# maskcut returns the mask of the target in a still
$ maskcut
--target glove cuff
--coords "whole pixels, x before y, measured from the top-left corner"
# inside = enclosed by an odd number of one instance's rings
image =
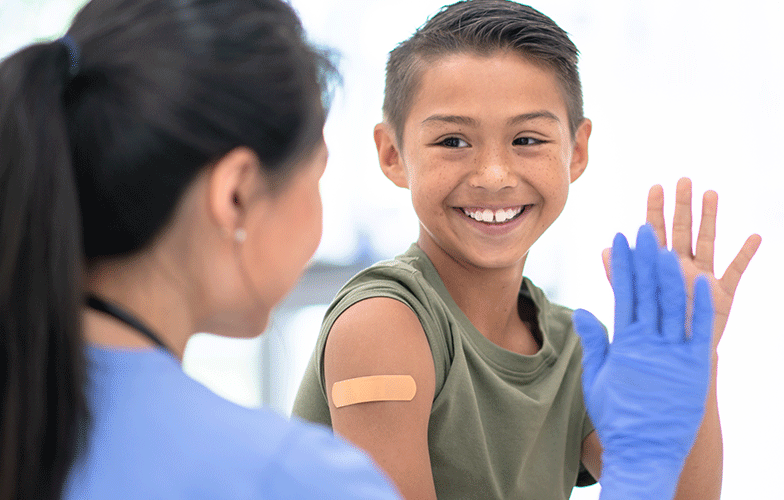
[[[602,489],[600,500],[670,500],[674,497],[684,460],[675,460],[668,458],[647,457],[643,459],[633,461],[625,460],[612,460],[603,462],[602,472],[600,482]]]

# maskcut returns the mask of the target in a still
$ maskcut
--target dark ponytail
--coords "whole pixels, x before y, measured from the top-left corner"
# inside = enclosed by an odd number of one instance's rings
[[[0,433],[0,499],[58,498],[87,419],[84,394],[85,369],[80,329],[83,269],[107,257],[131,254],[145,248],[163,231],[185,189],[205,167],[240,145],[253,149],[273,186],[281,186],[321,142],[325,117],[324,90],[334,71],[327,57],[306,43],[300,22],[291,7],[281,0],[92,0],[76,15],[65,42],[38,44],[22,50],[0,64],[0,381],[2,389]]]
[[[80,340],[81,280],[82,275],[81,224],[67,129],[63,112],[62,97],[69,73],[70,62],[67,48],[58,42],[31,46],[8,58],[0,67],[0,387],[2,394],[0,430],[0,499],[57,498],[75,450],[79,425],[86,416],[82,388],[84,367]]]

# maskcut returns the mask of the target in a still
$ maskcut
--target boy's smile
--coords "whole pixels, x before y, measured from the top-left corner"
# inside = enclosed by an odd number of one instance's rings
[[[526,208],[530,208],[532,205],[527,205],[518,207],[494,210],[490,208],[461,208],[462,212],[473,219],[482,222],[495,225],[507,223],[515,219],[521,215]]]
[[[485,56],[465,53],[441,56],[424,67],[405,122],[401,150],[383,126],[375,132],[382,168],[395,184],[410,188],[414,207],[420,221],[419,246],[435,261],[447,256],[465,265],[481,268],[521,267],[531,246],[561,213],[566,201],[569,185],[585,169],[590,122],[585,120],[573,140],[569,131],[568,115],[560,84],[552,71],[511,52],[496,52]],[[384,134],[388,134],[390,147],[384,148]]]

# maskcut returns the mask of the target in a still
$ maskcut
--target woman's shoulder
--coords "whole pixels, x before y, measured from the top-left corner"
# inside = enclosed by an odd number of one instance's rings
[[[309,498],[384,499],[398,498],[391,484],[367,455],[335,435],[325,427],[294,419],[288,419],[268,409],[255,409],[240,407],[215,396],[224,410],[214,413],[214,425],[202,429],[202,447],[215,452],[209,454],[209,459],[218,465],[211,480],[205,475],[208,483],[201,487],[200,492],[216,484],[222,485],[212,498],[223,495],[227,498],[280,498],[303,499]],[[232,478],[232,485],[226,485],[226,478]],[[236,493],[226,494],[226,490]]]
[[[141,353],[95,352],[90,354],[92,393],[88,393],[91,404],[92,419],[82,471],[76,474],[87,498],[99,498],[103,493],[119,499],[115,494],[123,486],[131,488],[134,497],[159,496],[161,491],[180,491],[172,497],[189,498],[311,498],[326,497],[364,485],[379,498],[394,498],[391,488],[366,455],[336,437],[325,428],[286,418],[268,409],[243,407],[222,398],[182,372],[177,361],[158,350]]]

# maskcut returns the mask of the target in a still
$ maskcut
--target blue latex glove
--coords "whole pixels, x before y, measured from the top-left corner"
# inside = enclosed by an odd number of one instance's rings
[[[576,310],[573,317],[575,328],[581,338],[583,347],[583,384],[585,403],[603,448],[602,491],[601,500],[664,500],[673,498],[684,461],[693,444],[703,416],[710,377],[713,310],[708,281],[700,276],[695,282],[690,332],[686,331],[687,296],[677,256],[672,252],[659,248],[652,227],[645,225],[638,232],[636,248],[632,251],[623,235],[616,235],[612,248],[611,275],[615,299],[615,334],[611,345],[601,323],[586,310]]]

